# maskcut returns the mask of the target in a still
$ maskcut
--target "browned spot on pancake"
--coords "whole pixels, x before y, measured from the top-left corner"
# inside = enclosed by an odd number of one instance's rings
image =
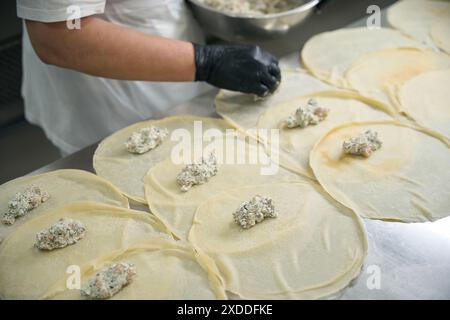
[[[320,155],[322,159],[322,162],[329,167],[337,169],[342,167],[351,165],[354,161],[363,161],[368,159],[363,157],[347,154],[341,151],[338,157],[336,158],[332,158],[327,151],[319,151]]]

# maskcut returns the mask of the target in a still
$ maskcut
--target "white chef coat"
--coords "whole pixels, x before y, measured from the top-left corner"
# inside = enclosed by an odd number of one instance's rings
[[[32,47],[26,30],[24,30],[23,43],[23,75],[22,94],[25,101],[25,115],[27,120],[42,127],[50,140],[64,153],[71,153],[97,141],[117,130],[132,123],[152,117],[167,115],[171,108],[207,91],[212,87],[198,83],[168,83],[133,81],[122,81],[96,77],[70,70],[44,64],[39,60]],[[72,5],[80,6],[82,17],[97,14],[100,18],[150,34],[196,42],[203,42],[203,36],[185,4],[184,0],[17,0],[17,12],[19,17],[36,21],[47,22],[66,21],[68,17],[67,8]]]

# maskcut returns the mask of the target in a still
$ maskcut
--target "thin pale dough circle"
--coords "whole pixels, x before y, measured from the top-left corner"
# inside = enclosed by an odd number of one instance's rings
[[[312,299],[332,297],[345,288],[360,272],[367,250],[367,240],[364,226],[361,220],[355,213],[336,202],[324,193],[319,186],[312,183],[279,183],[240,188],[226,191],[202,203],[197,210],[194,223],[189,235],[189,239],[198,251],[200,256],[210,256],[216,264],[209,266],[223,276],[222,280],[227,290],[245,299]],[[247,201],[257,194],[272,197],[279,217],[266,219],[249,229],[244,230],[234,222],[232,214],[243,201]]]
[[[448,19],[440,19],[442,20],[436,22],[432,25],[430,33],[431,37],[436,45],[437,46],[448,54],[450,54],[450,17],[446,18]]]
[[[154,239],[140,243],[124,250],[119,250],[108,255],[102,256],[82,267],[81,281],[82,285],[104,266],[120,262],[132,263],[136,271],[136,275],[132,282],[126,286],[109,300],[181,300],[226,299],[226,294],[217,276],[199,264],[196,259],[194,250],[187,243],[159,238]],[[73,300],[84,299],[80,294],[79,290],[67,290],[63,281],[44,295],[48,299],[68,299]]]
[[[128,200],[121,193],[116,187],[106,180],[86,171],[68,169],[64,169],[37,175],[25,176],[8,182],[0,186],[0,216],[8,210],[8,203],[14,196],[17,192],[21,192],[31,185],[35,185],[49,193],[50,198],[39,206],[31,211],[25,216],[17,218],[13,225],[5,225],[0,222],[0,237],[5,237],[23,223],[32,218],[52,209],[71,203],[83,201],[93,201],[121,207],[129,208]]]
[[[291,181],[295,182],[306,180],[298,175],[282,168],[274,161],[268,158],[261,144],[250,142],[245,141],[245,149],[234,148],[236,157],[231,161],[222,158],[219,152],[215,152],[219,161],[217,175],[210,178],[206,184],[193,186],[188,192],[182,192],[179,185],[176,181],[176,177],[185,165],[181,164],[176,164],[169,158],[150,169],[145,178],[145,188],[148,204],[152,213],[165,223],[175,236],[180,239],[186,239],[192,224],[193,218],[198,205],[207,199],[225,190],[248,185]],[[230,154],[230,148],[224,143],[225,156]],[[221,150],[220,146],[215,150]]]
[[[398,98],[403,112],[407,114],[421,125],[432,129],[438,131],[450,139],[450,69],[439,71],[434,71],[422,74],[406,82],[401,88],[398,94]]]
[[[163,224],[150,214],[138,211],[91,202],[80,202],[55,209],[28,221],[15,230],[11,235],[4,240],[0,246],[0,297],[4,299],[39,299],[54,285],[59,281],[67,278],[67,269],[73,265],[82,266],[88,262],[113,251],[126,248],[132,245],[153,237],[169,237]],[[75,244],[64,248],[51,251],[42,251],[34,247],[36,233],[52,225],[62,218],[71,218],[79,221],[86,227],[85,237]]]
[[[387,13],[387,18],[390,25],[417,40],[433,48],[434,44],[430,36],[430,30],[435,22],[442,19],[450,19],[450,3],[446,1],[418,0],[407,0],[405,1],[398,1],[397,3],[390,7]]]
[[[450,172],[449,168],[450,160],[450,152],[449,145],[442,136],[434,132],[398,122],[381,121],[351,123],[332,129],[319,141],[311,152],[310,163],[316,177],[325,190],[334,198],[343,204],[354,209],[357,213],[366,218],[410,222],[433,221],[450,215]],[[342,152],[342,145],[344,140],[351,138],[369,129],[376,131],[383,144],[381,148],[377,150],[368,158],[346,155]]]
[[[396,94],[399,88],[408,80],[422,73],[430,71],[449,68],[450,66],[450,56],[429,50],[421,50],[410,48],[403,48],[401,49],[387,49],[374,52],[365,55],[353,63],[346,74],[346,78],[350,86],[361,94],[375,99],[400,109]]]
[[[223,117],[226,121],[240,129],[255,137],[257,135],[247,131],[256,128],[258,117],[272,105],[287,101],[298,96],[308,94],[313,92],[331,89],[329,86],[320,81],[303,71],[282,70],[282,80],[278,89],[274,94],[264,99],[255,100],[253,95],[221,90],[215,100],[216,112]]]
[[[416,41],[407,37],[395,30],[386,28],[376,29],[369,29],[365,27],[360,28],[344,29],[321,33],[308,40],[304,46],[301,53],[302,62],[309,71],[318,78],[339,87],[350,88],[345,77],[345,73],[354,61],[364,54],[382,49],[390,48],[411,47],[422,47],[422,45]]]
[[[363,97],[353,92],[335,91],[326,91],[312,94],[294,99],[290,101],[272,107],[262,114],[258,121],[258,128],[275,129],[279,129],[280,164],[285,166],[289,169],[312,178],[314,177],[309,165],[309,154],[315,143],[328,131],[335,126],[348,122],[357,121],[380,120],[392,120],[390,114],[395,114],[388,106],[371,99]],[[283,121],[289,116],[295,114],[296,109],[302,106],[306,106],[309,99],[313,98],[317,101],[319,106],[330,110],[327,118],[318,124],[304,128],[294,128],[290,129],[281,126]]]
[[[171,141],[171,135],[175,130],[180,129],[188,130],[191,136],[194,137],[194,121],[201,121],[202,125],[203,131],[214,128],[224,132],[230,126],[226,124],[224,120],[211,118],[184,115],[165,118],[160,120],[151,120],[137,123],[121,130],[113,134],[101,142],[94,154],[93,162],[96,173],[115,184],[126,196],[138,202],[145,204],[144,185],[143,179],[148,170],[157,163],[169,157],[174,146],[180,143],[179,141]],[[168,129],[169,134],[161,145],[146,153],[139,155],[128,152],[125,146],[126,141],[132,133],[140,129],[149,126],[157,126]]]

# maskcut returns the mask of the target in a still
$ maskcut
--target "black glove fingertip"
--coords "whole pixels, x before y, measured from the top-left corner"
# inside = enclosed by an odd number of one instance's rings
[[[271,64],[268,69],[271,75],[276,78],[278,82],[281,82],[281,71],[278,65],[272,64]]]
[[[271,93],[272,91],[272,93],[276,91],[280,85],[281,81],[275,78],[274,78],[276,81],[274,86],[273,87]]]
[[[257,89],[255,93],[257,95],[260,97],[264,98],[265,97],[268,95],[269,95],[270,91],[268,87],[266,85],[262,84],[257,88]]]

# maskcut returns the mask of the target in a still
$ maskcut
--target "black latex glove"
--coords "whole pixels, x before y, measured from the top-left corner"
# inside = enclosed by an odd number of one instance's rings
[[[247,93],[255,94],[262,97],[276,90],[281,80],[281,73],[278,64],[278,60],[269,53],[256,46],[242,45],[200,45],[194,44],[195,51],[196,73],[196,81],[205,81],[214,86],[225,89]]]

